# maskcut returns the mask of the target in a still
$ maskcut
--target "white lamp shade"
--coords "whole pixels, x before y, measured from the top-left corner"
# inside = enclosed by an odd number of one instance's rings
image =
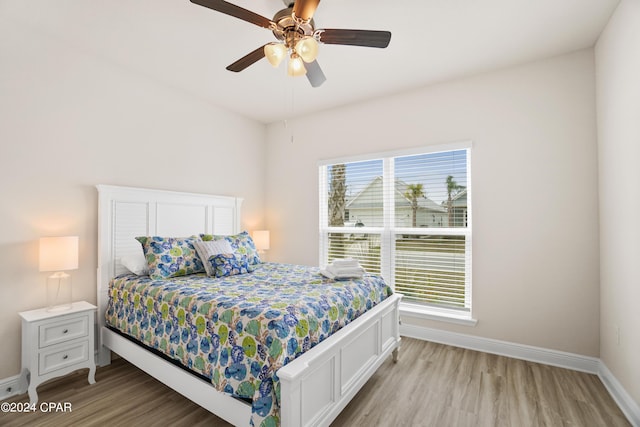
[[[52,271],[65,271],[78,269],[78,236],[69,236],[65,237],[46,237],[40,238],[39,265],[39,271],[43,272]]]
[[[279,43],[270,43],[264,46],[264,50],[265,56],[270,64],[274,67],[278,67],[279,65],[286,55],[287,49],[283,44]]]
[[[258,230],[253,232],[253,240],[257,250],[270,250],[270,234],[268,230]]]
[[[318,42],[312,37],[304,37],[296,43],[295,48],[296,53],[304,60],[304,62],[310,63],[314,61],[317,57],[319,48]]]

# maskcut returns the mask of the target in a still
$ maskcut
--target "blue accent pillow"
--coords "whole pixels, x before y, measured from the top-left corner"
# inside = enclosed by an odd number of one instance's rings
[[[248,273],[253,271],[253,269],[249,264],[246,256],[236,256],[235,254],[223,253],[210,257],[208,261],[209,261],[213,271],[214,271],[215,277],[224,277]]]

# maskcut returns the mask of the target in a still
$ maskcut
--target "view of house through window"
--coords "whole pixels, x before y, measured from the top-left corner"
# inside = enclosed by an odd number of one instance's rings
[[[399,156],[388,156],[360,161],[330,162],[320,165],[320,201],[321,263],[328,263],[337,258],[356,258],[369,272],[382,274],[395,290],[404,295],[403,302],[422,304],[469,311],[471,302],[471,233],[469,165],[469,147],[446,151],[428,152]]]

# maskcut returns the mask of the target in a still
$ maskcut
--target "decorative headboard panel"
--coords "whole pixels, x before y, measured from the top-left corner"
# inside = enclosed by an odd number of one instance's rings
[[[108,285],[111,278],[126,271],[120,262],[121,258],[141,250],[140,244],[134,238],[138,236],[155,235],[176,237],[195,235],[202,233],[217,234],[234,234],[240,231],[240,217],[242,198],[231,197],[106,185],[96,185],[99,195],[98,218],[98,262],[97,281],[98,323],[100,327],[104,326],[104,313],[106,309]]]

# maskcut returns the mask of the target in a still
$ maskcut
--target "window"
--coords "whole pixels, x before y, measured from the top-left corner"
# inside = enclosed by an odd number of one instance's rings
[[[369,272],[382,274],[395,290],[404,295],[403,305],[432,309],[455,316],[470,317],[471,303],[471,231],[470,144],[459,144],[442,149],[413,151],[346,161],[329,161],[320,163],[320,263],[324,265],[338,258],[356,257]]]

